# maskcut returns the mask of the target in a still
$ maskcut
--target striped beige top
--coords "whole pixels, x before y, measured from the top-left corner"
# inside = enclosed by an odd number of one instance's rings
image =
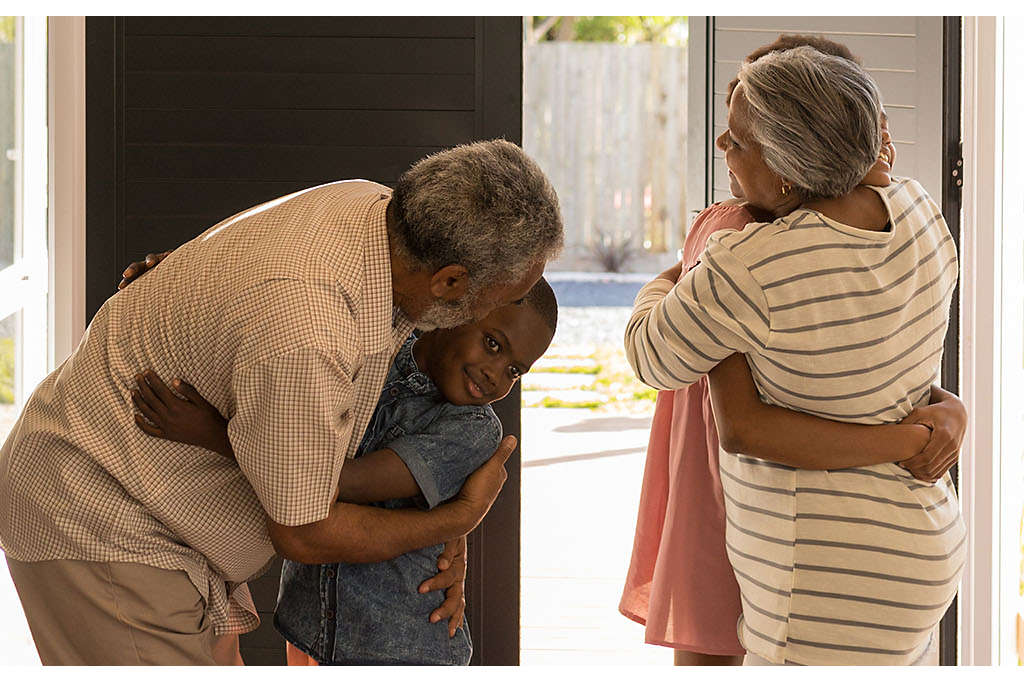
[[[874,424],[896,422],[927,400],[938,374],[951,297],[957,281],[957,255],[951,236],[937,206],[916,181],[904,179],[878,191],[890,213],[891,229],[880,233],[842,225],[812,210],[799,210],[772,223],[750,224],[743,231],[718,233],[710,239],[701,264],[675,284],[658,279],[641,289],[626,334],[627,355],[640,379],[658,388],[675,389],[693,382],[734,351],[745,352],[763,401],[841,421]],[[933,486],[922,483],[894,464],[830,471],[805,471],[740,455],[720,454],[727,515],[727,547],[741,589],[744,611],[740,626],[741,641],[748,650],[777,663],[902,665],[912,662],[925,650],[930,634],[956,593],[965,555],[965,529],[949,474]]]
[[[385,214],[391,190],[369,181],[346,181],[315,187],[267,203],[223,221],[174,251],[160,266],[105,302],[94,318],[77,350],[35,390],[0,454],[0,540],[6,553],[21,561],[60,559],[134,562],[186,572],[207,603],[216,632],[247,631],[258,623],[238,585],[262,572],[275,553],[266,530],[265,513],[283,525],[307,524],[327,517],[344,458],[354,452],[371,415],[392,357],[413,326],[392,304],[390,260]],[[229,418],[229,433],[238,463],[205,449],[149,437],[134,424],[131,397],[135,374],[149,367],[165,380],[182,376]]]

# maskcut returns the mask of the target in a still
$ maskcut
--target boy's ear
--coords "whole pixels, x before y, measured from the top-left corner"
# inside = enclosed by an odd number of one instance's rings
[[[448,302],[454,302],[462,298],[468,290],[469,282],[469,272],[463,265],[453,264],[443,267],[434,273],[430,279],[429,288],[433,297],[442,299]]]

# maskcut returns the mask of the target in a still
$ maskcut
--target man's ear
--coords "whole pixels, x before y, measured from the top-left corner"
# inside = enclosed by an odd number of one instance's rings
[[[463,265],[453,264],[445,266],[434,273],[430,281],[430,292],[434,298],[440,298],[448,302],[453,302],[461,299],[468,289],[469,281],[469,272]]]

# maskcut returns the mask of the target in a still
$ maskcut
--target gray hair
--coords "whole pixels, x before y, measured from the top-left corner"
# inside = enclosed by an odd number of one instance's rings
[[[563,244],[563,229],[556,192],[537,164],[516,145],[504,140],[491,140],[458,146],[429,156],[417,162],[399,177],[393,196],[397,224],[395,234],[398,251],[420,266],[435,271],[447,265],[460,264],[469,270],[469,295],[474,298],[485,286],[500,282],[517,282],[533,267],[556,256]]]
[[[793,184],[805,198],[834,198],[847,193],[857,185],[876,161],[881,148],[880,116],[882,111],[879,91],[875,83],[862,67],[846,59],[824,54],[810,47],[800,47],[768,54],[753,62],[741,65],[738,77],[748,104],[752,137],[760,144],[763,158],[770,169]]]

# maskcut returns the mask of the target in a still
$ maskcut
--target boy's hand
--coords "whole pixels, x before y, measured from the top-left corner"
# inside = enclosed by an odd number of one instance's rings
[[[203,447],[229,457],[235,457],[227,436],[227,420],[190,385],[177,378],[172,383],[174,387],[183,397],[176,396],[152,371],[148,371],[136,376],[137,390],[132,391],[132,400],[140,412],[134,415],[137,426],[151,436]]]
[[[450,504],[463,508],[464,514],[460,514],[460,518],[464,518],[465,522],[462,534],[467,534],[480,523],[493,504],[507,478],[507,474],[504,465],[514,450],[517,442],[515,436],[505,436],[491,458],[469,476],[458,494]]]
[[[927,426],[932,432],[929,440],[924,449],[916,455],[899,463],[917,479],[933,483],[944,475],[958,460],[961,445],[966,432],[967,422],[966,408],[960,400],[954,396],[947,400],[914,409],[901,423],[906,424],[921,424]]]
[[[436,623],[447,617],[449,621],[449,638],[454,637],[458,627],[462,624],[466,605],[464,594],[467,563],[466,550],[466,537],[462,536],[446,543],[437,563],[439,573],[421,584],[419,588],[420,594],[440,589],[445,589],[445,600],[429,617],[430,623]]]
[[[122,273],[122,279],[117,286],[118,290],[124,289],[128,284],[137,279],[156,266],[173,251],[166,251],[161,253],[151,253],[146,256],[144,260],[131,263]]]

